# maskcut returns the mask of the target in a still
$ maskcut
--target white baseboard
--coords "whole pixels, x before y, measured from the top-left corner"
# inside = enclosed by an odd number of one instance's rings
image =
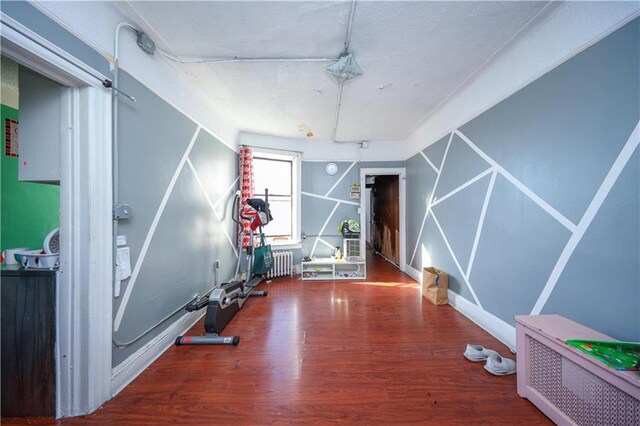
[[[516,347],[515,331],[515,327],[512,326],[459,295],[448,289],[449,304],[476,324],[506,345],[514,352]]]
[[[516,347],[515,332],[515,328],[461,296],[448,289],[449,306],[450,305],[473,322],[506,345],[514,352]],[[422,272],[407,264],[404,272],[418,282],[422,283]]]
[[[196,311],[184,315],[160,334],[130,356],[112,370],[111,389],[111,394],[113,398],[130,383],[169,348],[174,345],[177,337],[182,335],[192,327],[205,313]]]
[[[415,280],[420,283],[422,282],[422,272],[414,268],[408,264],[406,264],[405,263],[404,272]]]

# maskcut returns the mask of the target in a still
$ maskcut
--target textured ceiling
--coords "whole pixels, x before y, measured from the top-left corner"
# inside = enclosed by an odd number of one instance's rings
[[[361,1],[356,2],[349,48],[364,71],[364,75],[344,85],[338,124],[335,134],[337,141],[379,140],[403,140],[439,104],[526,24],[548,2],[438,2],[424,1],[402,2]],[[159,47],[185,60],[207,57],[320,57],[337,58],[344,48],[352,3],[335,1],[177,2],[130,1],[118,4],[119,10],[148,31]],[[287,137],[305,137],[310,130],[313,138],[331,139],[334,132],[339,86],[323,71],[331,62],[286,62],[264,63],[249,62],[190,65],[180,65],[196,77],[203,91],[224,105],[241,131]]]

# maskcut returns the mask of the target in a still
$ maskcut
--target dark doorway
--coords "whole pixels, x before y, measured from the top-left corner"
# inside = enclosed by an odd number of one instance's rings
[[[371,188],[370,199],[370,216],[369,218],[371,243],[374,251],[380,254],[395,264],[399,266],[400,258],[399,241],[400,237],[399,210],[399,175],[379,175],[377,176],[367,176],[367,187]]]

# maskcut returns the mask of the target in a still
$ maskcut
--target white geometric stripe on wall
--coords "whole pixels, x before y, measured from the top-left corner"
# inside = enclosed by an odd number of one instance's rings
[[[439,198],[435,198],[431,204],[431,208],[439,204],[464,189],[496,170],[492,168],[488,168],[488,169],[475,176],[453,190]]]
[[[471,293],[477,305],[482,309],[482,305],[468,279],[464,274],[463,270],[455,254],[452,249],[450,244],[435,214],[431,210],[431,216],[435,223],[450,253],[455,264],[463,278],[464,281]]]
[[[360,205],[356,202],[345,200],[340,199],[322,195],[308,192],[302,190],[301,194],[306,196],[313,197],[329,201],[330,201],[358,206]]]
[[[474,240],[465,276],[466,279],[468,279],[473,265],[477,248],[480,238],[484,224],[487,209],[492,192],[494,187],[497,174],[496,170],[492,169],[491,179],[485,195],[485,197]]]
[[[114,320],[114,332],[118,332],[123,317],[142,265],[152,239],[158,224],[168,200],[190,152],[201,130],[201,126],[197,126],[191,139],[165,191],[164,195],[155,215],[151,225],[148,230],[140,253],[133,268],[131,276],[127,285]]]
[[[462,139],[481,157],[490,164],[504,177],[548,213],[573,233],[577,226],[531,190],[525,185],[475,145],[472,141],[458,130],[454,132]]]
[[[491,181],[491,169],[488,173],[483,173],[481,179],[474,180],[473,184],[469,185],[447,198],[435,201],[432,206],[432,214],[436,215],[440,224],[448,239],[463,269],[463,272],[467,270],[474,244],[477,231],[476,227],[482,215],[482,210],[485,204],[487,191]]]
[[[337,211],[341,205],[350,205],[358,207],[361,205],[357,202],[338,198],[329,195],[336,190],[341,183],[345,184],[340,187],[348,185],[344,180],[349,174],[353,168],[357,165],[357,161],[353,161],[349,165],[333,183],[329,189],[324,194],[312,193],[314,192],[301,191],[302,196],[310,197],[322,200],[333,204],[333,207],[324,219],[324,220],[320,229],[315,237],[309,256],[313,257],[318,249],[318,245],[321,244],[330,249],[336,248],[322,237],[327,233],[327,228]]]
[[[427,163],[438,174],[422,223],[409,264],[413,264],[418,247],[421,243],[427,217],[431,215],[459,272],[477,304],[482,307],[469,280],[486,216],[487,208],[489,204],[497,175],[500,174],[554,219],[570,231],[571,235],[556,263],[547,281],[531,311],[531,315],[539,315],[557,283],[562,271],[590,225],[622,171],[640,143],[640,122],[638,122],[597,191],[583,216],[577,225],[573,223],[512,175],[499,164],[480,149],[458,129],[451,133],[440,168],[436,168],[424,153],[420,152]],[[491,180],[486,192],[481,214],[476,230],[473,246],[469,260],[467,270],[463,270],[438,220],[432,211],[432,207],[445,201],[456,193],[477,181],[491,172]],[[489,169],[477,175],[442,197],[438,200],[433,199],[440,176],[444,169],[453,134],[458,136],[481,157],[491,165]]]
[[[233,242],[227,231],[221,218],[217,211],[217,207],[228,195],[235,187],[239,179],[237,176],[234,181],[214,204],[208,194],[189,157],[193,147],[203,127],[198,126],[195,130],[189,143],[166,189],[161,202],[155,214],[152,222],[148,230],[141,250],[133,269],[114,320],[114,332],[119,331],[126,309],[131,297],[132,292],[138,278],[150,245],[164,211],[178,179],[186,163],[191,171],[201,191],[212,210],[216,219],[224,233],[237,259],[238,256],[237,251]]]
[[[226,196],[231,192],[236,189],[239,181],[240,176],[237,176],[235,179],[229,186],[222,194],[221,196],[213,205],[215,212],[219,217],[224,217],[224,211],[222,214],[219,210],[219,206],[223,203],[222,202],[226,200]],[[235,249],[235,245],[234,243],[234,247]]]
[[[422,155],[422,156],[427,162],[430,167],[438,174],[440,173],[440,171],[432,162],[423,151],[418,152]]]
[[[338,185],[356,164],[354,160],[346,170],[327,192],[324,197],[328,197],[331,193]]]
[[[211,200],[193,164],[189,158],[187,158],[187,164],[191,170],[196,181],[201,191],[212,211],[215,217],[226,237],[229,243],[233,250],[235,257],[238,258],[238,253],[234,243],[231,237],[225,228],[221,217],[216,208],[217,206],[226,196],[233,188],[239,180],[239,176],[234,180],[234,184],[219,198],[215,204]]]
[[[573,234],[563,250],[547,282],[531,312],[532,316],[540,313],[556,285],[561,274],[568,262],[571,256],[586,232],[594,218],[602,206],[607,196],[634,152],[640,143],[640,122],[638,122],[624,146],[603,181],[584,214]]]
[[[310,257],[314,257],[317,246],[319,238],[320,239],[324,232],[329,222],[333,216],[340,205],[340,201],[336,202],[336,203],[326,219],[318,234],[315,242],[311,251]]]
[[[415,245],[410,259],[409,264],[412,264],[415,258],[418,246],[419,246],[427,217],[431,209],[431,206],[433,202],[433,198],[438,185],[440,179],[441,173],[445,164],[446,159],[451,143],[451,141],[454,133],[450,133],[449,137],[443,158],[440,168],[436,171],[437,175],[435,183],[431,193],[430,199],[428,200],[425,212]],[[425,155],[422,156],[426,159]]]

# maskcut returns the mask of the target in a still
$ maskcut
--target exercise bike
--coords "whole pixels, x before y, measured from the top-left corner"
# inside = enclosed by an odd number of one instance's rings
[[[240,204],[240,191],[236,192],[233,204],[232,220],[239,225],[243,231],[240,235],[243,242],[245,236],[243,224],[241,219],[250,221],[249,243],[245,250],[244,256],[246,260],[246,274],[244,280],[240,279],[240,265],[242,261],[243,253],[240,253],[233,280],[216,287],[209,293],[195,299],[184,308],[191,313],[206,307],[205,322],[204,326],[206,335],[202,336],[180,336],[175,340],[175,345],[230,345],[237,346],[240,340],[240,336],[219,336],[222,331],[244,304],[249,297],[258,296],[267,296],[268,292],[254,290],[264,277],[260,275],[253,275],[254,247],[255,230],[262,237],[262,228],[272,220],[268,200],[268,190],[265,189],[265,200],[257,198],[247,199],[246,204],[254,210],[246,213]]]

